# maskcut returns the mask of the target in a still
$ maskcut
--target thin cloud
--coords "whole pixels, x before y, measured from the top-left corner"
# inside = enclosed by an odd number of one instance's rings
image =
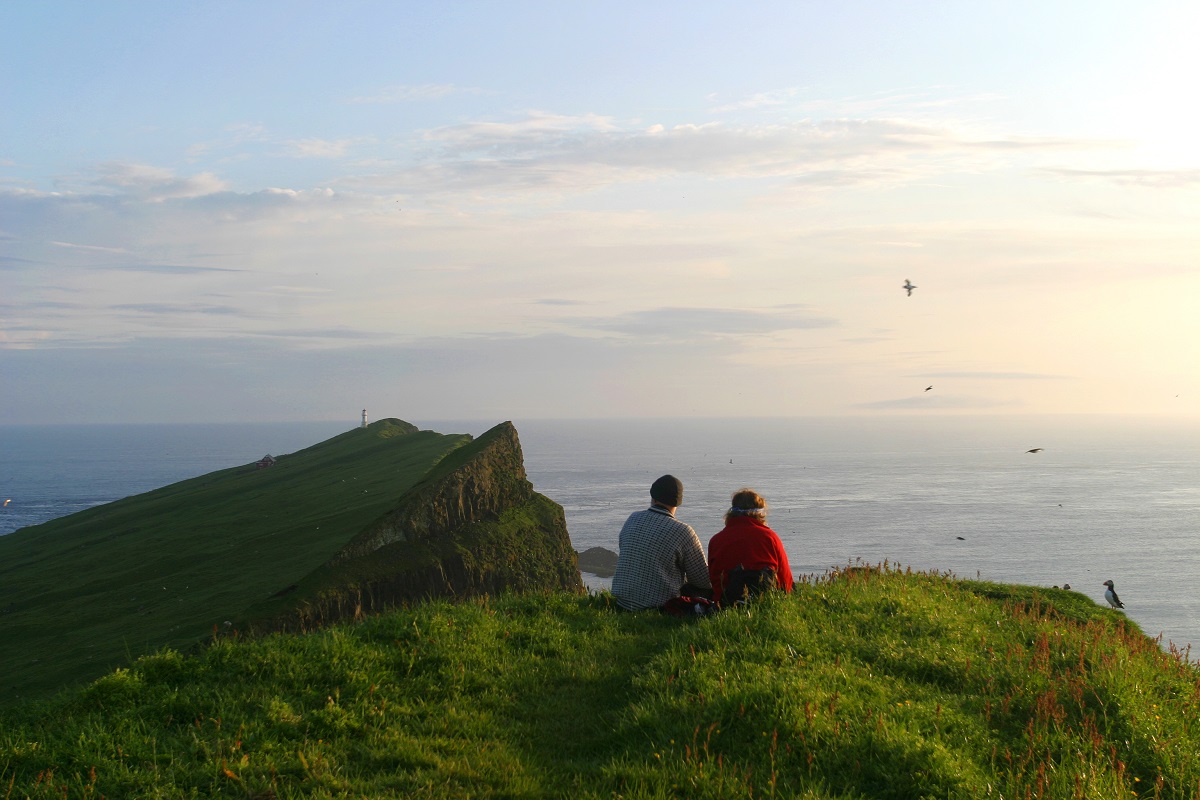
[[[1095,169],[1091,170],[1064,168],[1045,168],[1043,172],[1068,180],[1078,180],[1097,179],[1125,186],[1139,186],[1153,188],[1186,188],[1200,184],[1200,168],[1194,168],[1167,170],[1139,169],[1113,169],[1105,170]]]
[[[640,338],[687,340],[701,338],[771,334],[785,330],[825,328],[837,325],[834,319],[806,314],[796,309],[763,311],[706,308],[666,307],[628,313],[605,319],[579,319],[574,322],[579,328],[610,332]]]
[[[582,134],[590,132],[616,132],[621,130],[613,117],[599,114],[565,115],[535,111],[527,114],[525,118],[506,122],[490,121],[479,121],[444,127],[427,131],[423,138],[428,141],[439,143],[448,151],[453,152],[453,147],[465,152],[498,146],[510,148],[541,147],[547,140],[547,136],[553,137],[551,141],[564,134]]]
[[[900,410],[927,411],[960,410],[979,410],[1011,407],[1019,405],[1012,401],[1000,401],[989,398],[966,396],[924,395],[853,404],[849,407],[867,410],[890,411]]]
[[[752,109],[757,109],[765,107],[775,107],[792,104],[800,90],[795,88],[777,90],[757,93],[741,100],[717,106],[710,109],[711,113],[727,113],[733,111]]]
[[[109,306],[113,310],[152,315],[236,315],[244,314],[243,310],[231,306],[211,305],[198,305],[179,303],[138,303],[120,304]]]
[[[680,175],[744,178],[790,177],[810,183],[840,185],[867,182],[903,183],[951,169],[995,169],[998,155],[1076,150],[1095,143],[1069,138],[1011,136],[981,138],[945,125],[890,119],[844,119],[798,122],[780,125],[735,126],[712,123],[631,128],[618,125],[612,118],[598,115],[570,116],[535,114],[510,122],[479,122],[431,130],[424,137],[428,148],[420,163],[387,175],[365,176],[351,181],[390,183],[427,191],[494,189],[521,190],[580,188],[653,180]]]
[[[224,137],[191,145],[188,150],[189,157],[196,159],[223,153],[225,161],[267,157],[336,159],[347,157],[353,148],[376,143],[376,138],[368,135],[329,139],[317,137],[299,138],[279,136],[258,125],[237,125],[226,127]]]
[[[863,95],[829,98],[812,96],[812,91],[802,87],[791,87],[760,92],[710,108],[710,113],[719,114],[750,110],[786,108],[789,113],[807,115],[814,118],[889,117],[900,115],[910,118],[923,115],[927,112],[937,112],[939,116],[945,116],[946,109],[957,107],[983,109],[993,105],[1004,96],[993,93],[964,93],[951,87],[931,86]],[[716,96],[709,96],[709,100],[715,102]]]
[[[810,170],[793,178],[793,184],[801,186],[838,187],[860,186],[864,184],[899,183],[919,178],[919,171],[911,169],[891,168],[870,169],[854,166],[838,169]]]
[[[348,151],[359,139],[326,140],[320,139],[303,139],[301,140],[292,140],[285,142],[285,152],[288,156],[296,158],[318,158],[331,159],[344,157]]]
[[[179,275],[209,273],[235,273],[247,271],[239,268],[165,264],[142,264],[126,262],[114,263],[96,262],[84,266],[0,256],[0,269],[7,268],[12,269],[29,265],[43,266],[51,263],[56,269],[67,270],[78,270],[85,269],[91,272],[107,270],[128,272],[151,273],[169,275]],[[126,248],[113,248],[94,246],[71,245],[59,242],[51,242],[48,244],[91,252],[129,254]]]
[[[311,297],[321,295],[328,295],[333,293],[332,289],[328,287],[273,285],[251,292],[251,293],[264,296],[284,297],[291,296],[304,296]]]
[[[57,301],[31,301],[18,304],[12,303],[0,303],[0,308],[8,310],[14,310],[19,309],[23,311],[30,310],[66,310],[71,311],[84,308],[83,304],[75,303],[69,303]]]
[[[234,123],[229,125],[225,126],[224,130],[228,135],[229,139],[236,142],[261,142],[268,141],[270,137],[265,126],[255,123]]]
[[[170,199],[202,197],[224,191],[227,187],[225,182],[208,172],[186,177],[178,177],[170,170],[146,165],[117,162],[108,162],[100,166],[94,185],[104,192],[116,193],[150,202],[159,202]]]
[[[245,272],[245,270],[234,268],[212,267],[181,265],[153,264],[110,264],[93,267],[89,269],[107,269],[120,271],[176,275],[211,273],[228,273]]]
[[[924,373],[915,377],[949,379],[1013,380],[1071,380],[1071,376],[1036,373],[1010,372],[966,371]]]
[[[339,327],[328,328],[290,329],[274,329],[254,332],[245,335],[256,337],[289,340],[301,339],[308,340],[366,341],[379,340],[395,340],[394,334]]]
[[[790,107],[790,111],[826,118],[917,117],[926,112],[936,112],[938,117],[944,117],[947,108],[972,109],[991,109],[997,102],[1005,99],[1002,95],[994,93],[962,93],[946,87],[933,86],[836,98],[813,98],[801,99]]]
[[[236,123],[224,127],[224,137],[215,140],[193,144],[186,150],[189,157],[198,158],[215,151],[227,150],[250,143],[268,143],[271,139],[264,125],[245,123]]]
[[[64,248],[111,253],[126,254],[130,251],[124,248],[118,248],[93,245],[86,245],[67,242],[55,241],[49,241],[51,245]]]
[[[392,104],[419,101],[429,101],[460,94],[478,94],[483,91],[477,88],[463,87],[458,87],[452,84],[422,84],[418,85],[398,85],[386,87],[371,95],[364,95],[349,98],[346,102],[352,104]]]
[[[0,255],[0,269],[7,270],[13,270],[42,265],[46,262],[11,256]]]

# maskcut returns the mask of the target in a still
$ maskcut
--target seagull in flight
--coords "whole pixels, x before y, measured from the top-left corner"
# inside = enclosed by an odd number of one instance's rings
[[[933,386],[931,385],[925,388],[927,389],[923,390],[926,391],[926,392],[932,390]]]
[[[1045,448],[1036,447],[1038,448],[1033,448],[1026,451],[1028,453],[1036,453],[1040,452]]]
[[[1113,608],[1124,608],[1124,604],[1120,600],[1115,590],[1113,581],[1111,579],[1106,581],[1102,584],[1107,587],[1104,595],[1105,599],[1110,605]]]
[[[901,288],[905,288],[907,292],[907,296],[911,296],[913,288],[914,289],[918,287],[912,284],[910,280],[907,278],[905,282]]]

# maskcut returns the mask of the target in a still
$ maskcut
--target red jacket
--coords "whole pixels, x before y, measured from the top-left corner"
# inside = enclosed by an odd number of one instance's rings
[[[721,598],[728,573],[739,565],[748,570],[772,569],[776,575],[776,585],[787,593],[792,590],[794,582],[786,552],[777,534],[769,527],[752,516],[731,516],[724,529],[712,537],[709,543],[708,563],[714,598]]]

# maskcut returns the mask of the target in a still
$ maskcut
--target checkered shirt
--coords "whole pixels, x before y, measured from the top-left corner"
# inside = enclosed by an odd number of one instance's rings
[[[618,604],[627,611],[659,607],[669,599],[678,596],[683,585],[689,583],[701,588],[710,588],[710,580],[702,546],[692,527],[678,520],[666,509],[653,506],[648,509],[631,514],[620,531],[618,561],[612,583],[612,592]]]

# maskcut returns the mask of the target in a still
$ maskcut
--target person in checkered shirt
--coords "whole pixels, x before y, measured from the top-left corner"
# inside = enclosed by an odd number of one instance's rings
[[[659,608],[668,600],[681,595],[711,597],[711,584],[703,548],[693,528],[675,518],[674,514],[683,497],[683,482],[671,475],[663,475],[652,484],[650,492],[652,503],[648,509],[632,513],[620,531],[618,559],[611,590],[619,607],[628,610]]]

